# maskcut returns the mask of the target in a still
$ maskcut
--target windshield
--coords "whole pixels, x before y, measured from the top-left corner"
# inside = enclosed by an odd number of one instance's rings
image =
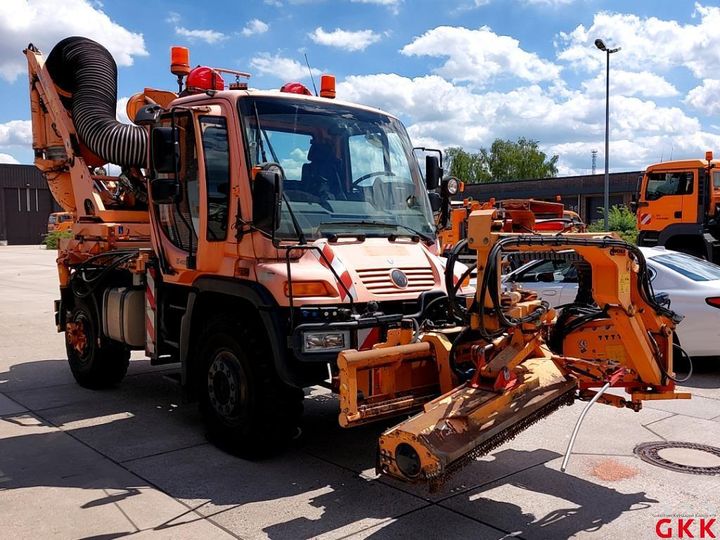
[[[306,238],[310,240],[345,233],[369,236],[384,236],[413,233],[433,239],[435,231],[427,196],[408,136],[399,121],[383,114],[330,102],[322,103],[284,97],[259,97],[239,100],[248,156],[253,167],[273,162],[279,164],[283,171],[285,200],[282,207],[281,224],[276,234],[278,238],[293,239],[297,237],[288,208],[288,204]]]

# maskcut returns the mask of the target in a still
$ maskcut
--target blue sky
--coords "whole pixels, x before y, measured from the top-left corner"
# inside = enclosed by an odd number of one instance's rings
[[[294,79],[311,86],[303,58],[306,53],[315,72],[333,73],[338,80],[338,97],[382,108],[404,120],[415,145],[462,146],[472,152],[496,139],[526,137],[538,140],[544,152],[560,155],[560,174],[584,174],[591,169],[591,150],[598,149],[598,170],[604,164],[605,55],[592,45],[597,37],[623,50],[611,56],[611,170],[637,170],[654,161],[702,156],[708,148],[720,153],[720,7],[714,4],[679,0],[632,1],[555,0],[254,0],[202,2],[154,0],[1,0],[0,15],[0,162],[32,163],[26,74],[22,49],[31,41],[47,53],[58,40],[71,35],[86,35],[105,44],[119,64],[119,110],[128,96],[146,87],[175,89],[174,80],[168,69],[170,45],[185,45],[191,49],[191,62],[252,72],[251,87],[272,89]]]

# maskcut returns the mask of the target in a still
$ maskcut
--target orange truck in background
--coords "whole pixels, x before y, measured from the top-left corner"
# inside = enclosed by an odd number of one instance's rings
[[[640,178],[635,205],[639,232],[638,241],[639,246],[661,246],[707,259],[720,264],[720,172],[717,168],[720,162],[713,159],[712,152],[707,152],[705,161],[700,159],[669,161],[648,166]]]
[[[49,215],[48,220],[48,225],[47,229],[48,233],[67,231],[72,229],[73,221],[73,217],[72,213],[66,212],[54,212]]]

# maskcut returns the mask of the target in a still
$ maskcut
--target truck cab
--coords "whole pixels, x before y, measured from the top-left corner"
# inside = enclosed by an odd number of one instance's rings
[[[263,310],[272,312],[267,322],[288,346],[277,366],[290,382],[300,385],[317,382],[316,373],[324,377],[339,351],[349,348],[368,349],[384,336],[388,324],[397,323],[402,316],[417,312],[420,293],[443,289],[442,266],[437,255],[435,228],[427,190],[404,127],[395,117],[374,109],[333,100],[290,93],[235,90],[179,98],[150,127],[150,141],[159,141],[168,130],[176,135],[169,146],[153,142],[150,185],[154,251],[159,254],[159,268],[169,305],[187,305],[192,296],[192,321],[201,320],[217,309],[212,291],[232,289],[239,298],[263,298],[244,307],[263,318]],[[158,339],[181,344],[180,325],[169,325]],[[162,168],[177,147],[177,172]],[[173,197],[165,201],[159,191],[176,181]],[[174,352],[161,345],[158,355]]]
[[[720,200],[720,171],[715,170],[718,162],[712,160],[711,153],[708,160],[681,160],[650,165],[640,178],[637,200],[637,221],[639,232],[638,244],[644,246],[664,246],[668,248],[689,253],[712,260],[716,258],[718,204]]]

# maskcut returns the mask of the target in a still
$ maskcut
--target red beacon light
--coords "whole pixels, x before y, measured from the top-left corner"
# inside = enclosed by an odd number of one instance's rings
[[[186,84],[186,90],[190,93],[200,93],[212,90],[217,90],[219,91],[224,89],[224,80],[218,71],[206,66],[198,66],[190,71],[187,77]]]
[[[191,69],[189,63],[189,48],[178,46],[173,46],[171,49],[171,73],[177,76],[177,80],[179,88],[179,92],[182,91],[183,79],[185,77],[190,73]]]
[[[321,76],[321,85],[320,96],[325,98],[334,99],[336,96],[336,84],[334,75],[325,74]]]
[[[312,96],[312,92],[305,86],[301,83],[297,82],[291,82],[283,85],[280,89],[281,92],[298,94]]]

